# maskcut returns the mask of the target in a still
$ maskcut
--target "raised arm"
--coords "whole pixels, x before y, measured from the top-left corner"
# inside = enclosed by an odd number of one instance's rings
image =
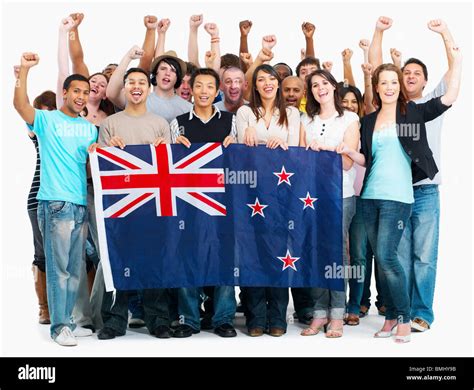
[[[366,115],[370,113],[375,111],[376,109],[373,104],[373,97],[372,82],[371,77],[372,79],[373,66],[369,63],[365,63],[361,65],[364,76],[364,99],[365,111],[364,109]]]
[[[74,26],[74,22],[71,16],[69,16],[61,21],[61,22],[58,34],[58,72],[56,92],[56,107],[60,108],[63,104],[63,99],[62,94],[64,81],[70,74],[69,67],[68,38],[70,33]]]
[[[254,62],[250,66],[245,74],[245,78],[248,86],[244,93],[244,100],[250,100],[251,93],[252,89],[252,77],[254,72],[257,67],[272,60],[274,55],[271,49],[266,48],[262,48]]]
[[[214,53],[215,57],[213,63],[212,69],[219,73],[221,63],[220,44],[219,31],[218,26],[214,23],[206,23],[204,26],[205,31],[210,35],[211,39],[211,47],[210,52]]]
[[[315,30],[315,25],[309,22],[303,22],[302,26],[302,30],[305,37],[306,46],[305,51],[305,56],[308,57],[315,57],[314,41],[313,38]]]
[[[462,55],[459,48],[456,46],[454,46],[449,49],[450,52],[449,55],[452,59],[451,69],[446,93],[441,97],[441,101],[444,105],[449,106],[455,102],[458,96],[461,82],[462,62]]]
[[[143,69],[148,72],[154,56],[155,44],[155,32],[158,26],[158,20],[156,16],[150,15],[144,16],[144,24],[146,28],[146,32],[142,48],[143,48],[144,54],[139,63],[139,67]]]
[[[364,62],[362,63],[367,63],[369,62],[368,55],[370,43],[371,42],[367,39],[361,39],[359,42],[359,46],[362,50],[363,52]]]
[[[440,19],[430,20],[428,23],[428,28],[432,31],[440,34],[443,41],[445,47],[448,64],[448,69],[444,77],[446,83],[449,84],[449,80],[451,76],[454,62],[454,58],[451,51],[451,47],[456,47],[456,44],[447,25],[444,21]]]
[[[188,61],[200,68],[199,60],[198,39],[198,30],[199,26],[203,23],[203,14],[199,15],[193,15],[190,17],[189,26],[190,27],[188,43]]]
[[[17,80],[15,84],[14,97],[13,106],[25,122],[33,125],[35,117],[35,110],[29,102],[27,91],[27,77],[30,68],[38,64],[39,60],[39,56],[35,53],[27,52],[22,54],[21,58],[20,67]]]
[[[391,58],[394,65],[398,67],[400,70],[402,67],[402,53],[395,48],[391,48],[390,51]]]
[[[343,70],[344,84],[355,86],[355,82],[352,70],[351,61],[351,57],[352,59],[353,52],[351,49],[347,48],[342,52]]]
[[[239,54],[240,53],[249,53],[248,44],[248,35],[250,31],[252,26],[252,22],[249,20],[246,20],[239,22],[240,38]],[[244,73],[245,73],[248,68],[246,66],[245,62],[241,62],[241,67]]]
[[[79,37],[78,27],[82,22],[84,18],[84,14],[80,13],[74,13],[70,15],[74,21],[74,26],[69,34],[69,52],[72,64],[72,71],[76,74],[80,74],[86,77],[89,77],[89,71],[84,61],[84,55],[81,43]]]
[[[369,47],[368,57],[370,63],[373,65],[374,69],[383,63],[382,46],[383,33],[392,26],[392,19],[382,16],[377,19],[375,30],[372,41]]]
[[[158,34],[158,38],[156,47],[155,49],[154,58],[156,58],[164,54],[165,50],[165,47],[166,33],[170,25],[170,20],[168,19],[161,19],[158,23],[157,30]]]
[[[123,78],[127,70],[129,65],[132,60],[141,58],[143,55],[143,50],[139,46],[135,45],[125,55],[112,75],[107,86],[106,95],[109,100],[116,106],[120,108],[124,108],[126,104],[126,100],[125,96],[123,92]]]

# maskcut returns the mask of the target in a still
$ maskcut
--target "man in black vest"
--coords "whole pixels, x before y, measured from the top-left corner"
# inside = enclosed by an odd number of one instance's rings
[[[179,116],[171,122],[171,128],[172,142],[182,144],[189,148],[191,143],[222,142],[225,148],[236,140],[235,116],[231,113],[222,111],[212,104],[219,91],[219,76],[213,69],[203,68],[195,71],[192,75],[190,81],[194,103],[193,109],[188,113]],[[236,306],[234,286],[219,286],[205,288],[206,294],[212,296],[213,306],[213,312],[211,326],[216,334],[222,337],[235,337],[237,334],[233,326],[233,320],[235,316]],[[173,336],[180,338],[188,337],[200,332],[201,327],[199,306],[202,288],[178,288],[178,309],[180,317],[180,325],[176,328]]]

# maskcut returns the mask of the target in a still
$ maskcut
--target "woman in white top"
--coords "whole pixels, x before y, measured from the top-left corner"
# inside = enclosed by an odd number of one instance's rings
[[[243,106],[236,112],[236,124],[239,143],[243,143],[249,146],[265,145],[269,148],[274,149],[280,147],[285,150],[290,146],[298,146],[300,123],[300,115],[297,109],[293,107],[286,107],[281,95],[280,80],[278,73],[270,65],[261,65],[255,69],[252,81],[252,91],[249,106]],[[286,313],[289,297],[287,288],[248,287],[242,289],[247,305],[247,326],[250,336],[261,336],[268,325],[270,336],[282,336],[286,331],[287,326],[286,319]]]
[[[300,145],[317,152],[322,151],[335,152],[338,145],[342,142],[349,144],[355,149],[359,142],[359,119],[356,113],[344,110],[338,91],[339,85],[331,74],[324,70],[316,70],[307,77],[307,96],[306,113],[302,117],[300,140]],[[310,326],[302,331],[303,336],[315,335],[325,326],[329,324],[326,337],[332,338],[341,337],[343,333],[343,322],[346,296],[344,291],[340,291],[316,288],[316,302],[313,315],[313,320]],[[352,160],[344,155],[342,159],[343,175],[343,265],[349,266],[348,245],[348,232],[351,221],[355,213],[354,181],[355,177],[355,171]]]

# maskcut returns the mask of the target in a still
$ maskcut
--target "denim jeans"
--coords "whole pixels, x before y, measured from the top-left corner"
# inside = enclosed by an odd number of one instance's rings
[[[344,318],[346,298],[346,292],[319,288],[315,288],[315,300],[316,302],[314,307],[313,318],[328,318],[336,320],[341,320]],[[349,249],[348,245],[349,235],[349,228],[356,211],[356,203],[355,196],[354,196],[343,199],[343,226],[342,243],[343,265],[346,270],[349,265]],[[347,279],[345,279],[345,290],[346,288]]]
[[[440,207],[438,185],[421,185],[413,187],[415,200],[411,216],[402,237],[398,250],[399,260],[405,271],[407,278],[408,291],[411,299],[411,319],[419,318],[431,325],[434,319],[433,306],[438,253]]]
[[[81,273],[85,272],[85,243],[87,235],[87,212],[86,207],[68,202],[60,201],[39,201],[38,212],[38,223],[42,234],[46,260],[47,288],[48,303],[51,322],[50,333],[54,339],[64,326],[69,326],[74,331],[75,325],[72,319],[72,312],[76,301],[76,297],[79,285],[79,280]]]
[[[363,215],[361,205],[362,200],[358,196],[356,199],[356,212],[354,216],[350,227],[349,234],[350,260],[351,266],[359,267],[361,274],[363,276],[362,280],[355,278],[349,278],[349,299],[347,307],[347,313],[359,315],[365,285],[367,284],[365,279],[368,277],[368,282],[369,290],[370,292],[370,281],[371,275],[367,271],[367,267],[372,265],[372,261],[373,253],[369,243]]]
[[[102,304],[102,313],[103,327],[112,329],[122,335],[126,333],[128,322],[128,303],[129,291],[116,290],[115,303],[113,297],[113,292],[104,292]],[[160,325],[170,326],[168,306],[168,295],[166,289],[146,289],[141,291],[143,299],[144,319],[146,326],[151,334]]]
[[[412,205],[395,201],[363,199],[361,203],[369,241],[374,251],[376,260],[380,268],[380,278],[382,283],[386,288],[384,296],[386,309],[386,320],[398,319],[396,320],[401,323],[409,323],[410,319],[410,304],[405,273],[398,259],[397,249],[407,222],[411,213]]]
[[[247,309],[246,324],[248,329],[260,328],[265,329],[274,327],[286,330],[287,326],[286,313],[289,300],[289,288],[284,288],[246,287],[241,289],[245,296],[247,304]]]
[[[141,319],[145,318],[144,317],[143,296],[143,294],[141,290],[137,291],[131,291],[129,292],[128,301],[128,310],[130,311],[131,315],[132,318]]]
[[[202,288],[178,288],[178,310],[180,322],[190,326],[196,330],[200,330],[200,314],[199,309],[201,300]],[[232,325],[236,311],[236,303],[234,286],[216,286],[214,289],[214,314],[212,318],[212,326],[215,328],[226,323]]]
[[[45,256],[43,246],[43,239],[38,223],[37,208],[32,210],[28,210],[28,213],[32,228],[33,233],[34,253],[34,258],[33,265],[38,266],[41,272],[46,272]]]
[[[315,303],[315,299],[316,289],[314,288],[291,288],[291,294],[293,299],[294,307],[296,313],[299,319],[304,318],[308,313],[312,314]]]

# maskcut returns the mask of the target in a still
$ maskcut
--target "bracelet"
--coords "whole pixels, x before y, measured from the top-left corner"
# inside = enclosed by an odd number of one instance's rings
[[[212,38],[211,39],[211,43],[218,43],[220,42],[220,38],[218,37],[214,37]]]

